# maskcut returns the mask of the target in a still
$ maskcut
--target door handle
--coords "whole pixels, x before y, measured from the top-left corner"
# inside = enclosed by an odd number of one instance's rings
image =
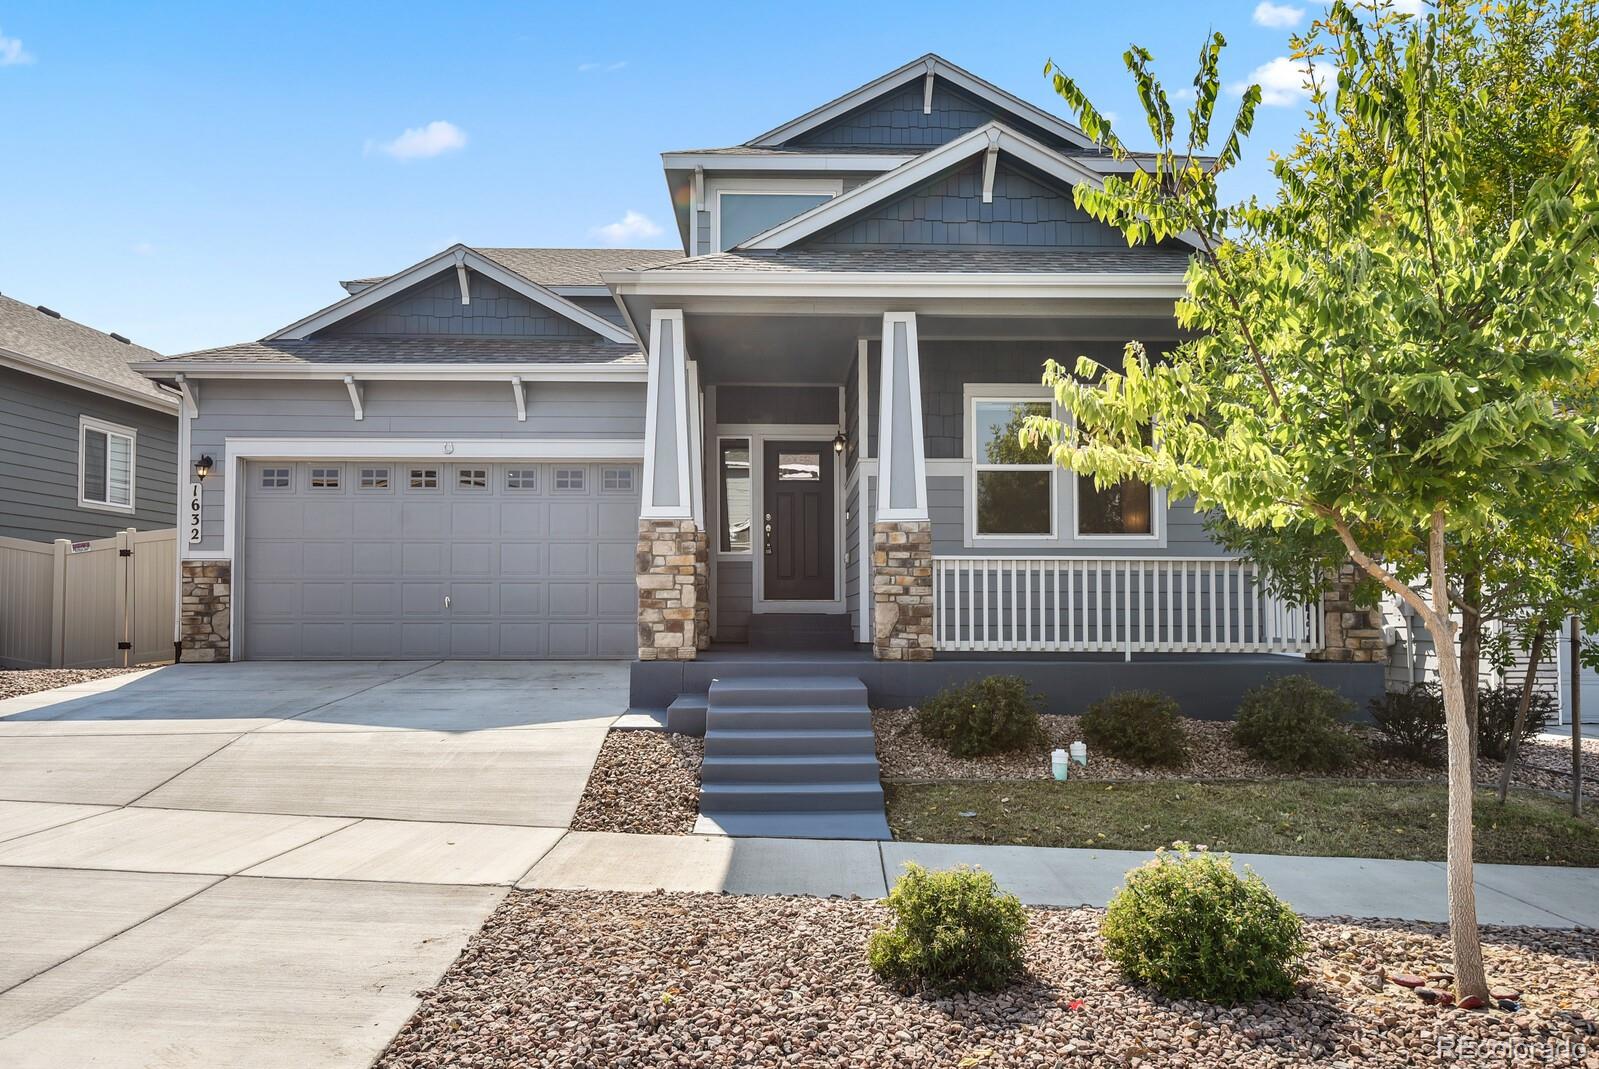
[[[450,595],[445,595],[444,600],[444,607],[448,610],[451,606],[451,599]]]
[[[768,556],[774,552],[772,518],[770,512],[764,515],[764,551]]]

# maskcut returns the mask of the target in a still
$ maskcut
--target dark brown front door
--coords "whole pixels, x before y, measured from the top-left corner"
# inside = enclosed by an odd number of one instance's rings
[[[764,506],[763,510],[764,598],[770,601],[833,600],[835,580],[834,459],[831,442],[789,442],[767,441],[764,446]]]

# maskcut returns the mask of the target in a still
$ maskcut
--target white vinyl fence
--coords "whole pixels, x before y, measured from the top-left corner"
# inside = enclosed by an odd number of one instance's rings
[[[1083,651],[1120,653],[1129,658],[1134,652],[1305,653],[1321,646],[1322,615],[1271,596],[1260,584],[1259,568],[1251,561],[1230,558],[1158,557],[1127,558],[940,556],[933,560],[934,648],[965,651]]]
[[[139,532],[130,528],[112,537],[83,542],[58,539],[52,544],[0,537],[0,666],[15,668],[124,666],[171,658],[176,589],[176,532],[172,529]]]

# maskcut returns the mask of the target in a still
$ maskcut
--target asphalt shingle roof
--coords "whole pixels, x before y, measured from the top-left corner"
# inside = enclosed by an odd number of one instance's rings
[[[1004,248],[957,249],[929,248],[807,248],[726,252],[677,261],[649,269],[648,274],[687,272],[724,272],[745,271],[774,273],[831,272],[883,273],[894,272],[960,273],[1029,272],[1060,274],[1115,272],[1135,273],[1154,272],[1182,273],[1186,268],[1190,252],[1180,248],[1058,248],[1050,249]]]
[[[162,365],[225,363],[247,365],[308,366],[331,364],[479,363],[486,364],[644,364],[644,356],[636,345],[569,339],[476,337],[386,336],[338,336],[301,340],[283,340],[250,342],[181,354],[159,360]]]
[[[40,311],[34,306],[0,294],[0,347],[27,361],[58,368],[73,375],[114,386],[120,390],[173,404],[172,396],[132,369],[132,363],[161,358],[161,354],[142,346],[119,341],[108,334],[69,319],[56,317]]]
[[[568,248],[486,248],[474,247],[475,251],[534,282],[547,287],[603,285],[601,272],[653,267],[683,258],[683,253],[674,249]],[[383,281],[388,275],[349,280],[357,284],[371,285]]]

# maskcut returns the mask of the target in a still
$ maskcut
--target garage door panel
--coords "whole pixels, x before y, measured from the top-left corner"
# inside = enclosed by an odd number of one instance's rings
[[[541,462],[485,465],[487,486],[461,481],[457,465],[397,460],[358,463],[307,461],[292,465],[287,487],[261,469],[286,467],[282,462],[251,463],[246,479],[240,580],[241,650],[251,658],[464,658],[631,657],[636,649],[635,590],[638,467]],[[336,468],[341,482],[339,488],[310,487],[312,468]],[[385,471],[388,485],[360,485],[366,468]]]

